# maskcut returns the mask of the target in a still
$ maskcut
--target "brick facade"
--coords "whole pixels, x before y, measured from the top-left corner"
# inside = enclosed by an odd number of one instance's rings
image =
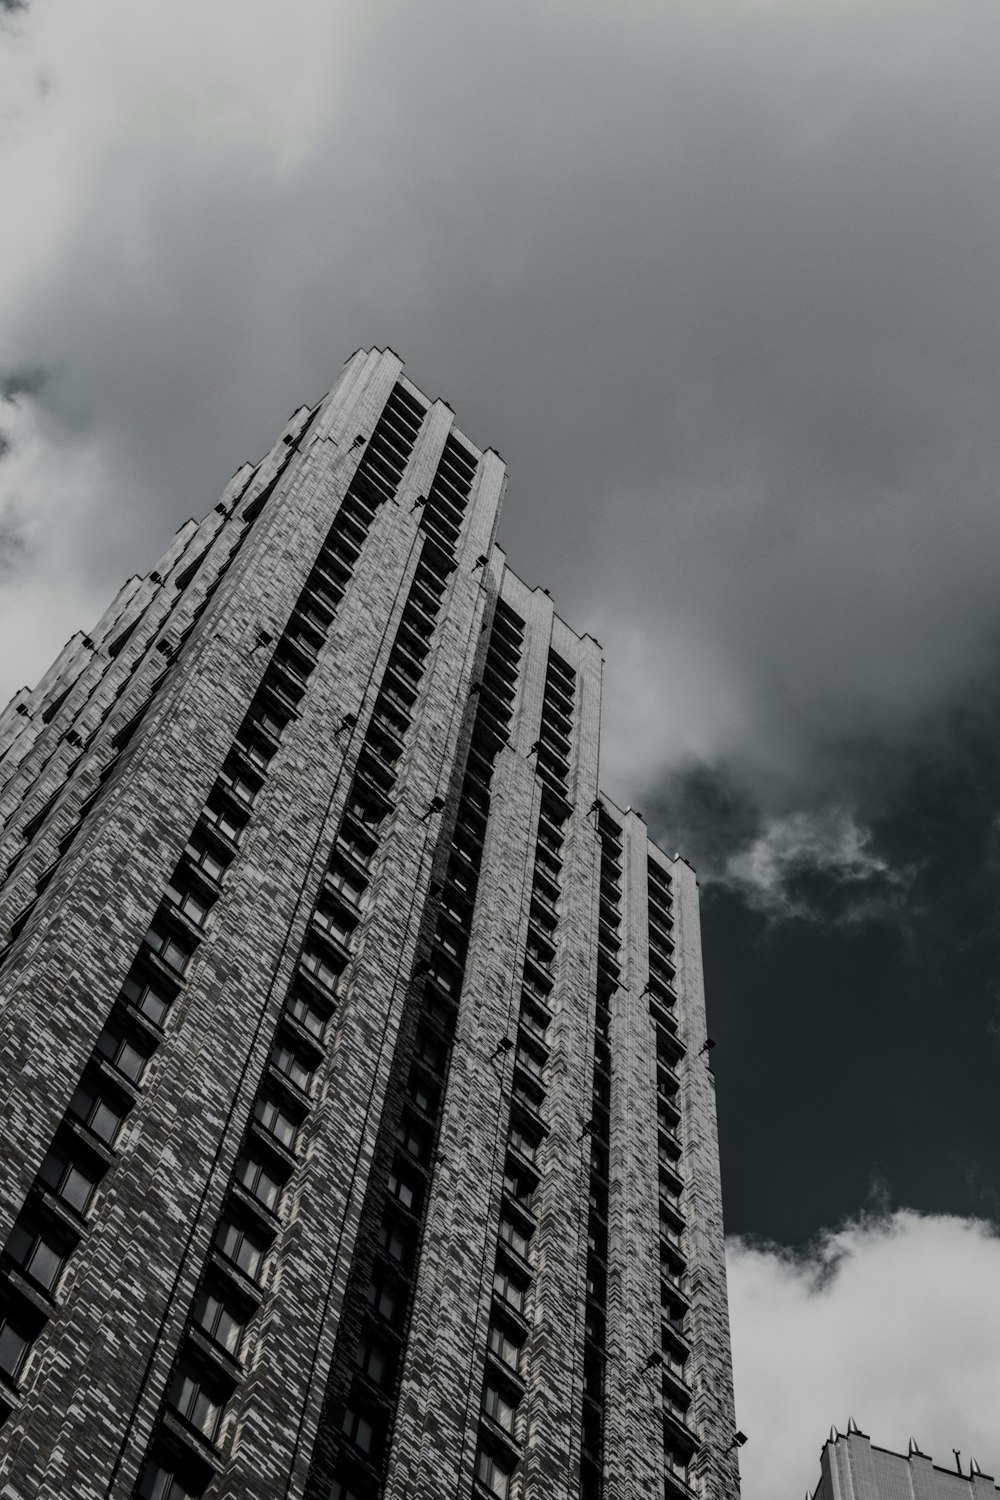
[[[129,581],[89,636],[75,636],[34,691],[22,690],[0,716],[0,1057],[5,1080],[6,1187],[0,1206],[0,1498],[183,1495],[410,1500],[506,1492],[512,1500],[734,1499],[737,1488],[714,1096],[707,1054],[695,876],[650,846],[642,820],[598,793],[601,653],[510,572],[495,539],[505,466],[458,433],[450,408],[412,388],[392,351],[358,351],[319,407],[295,412],[267,457],[238,471],[208,518],[185,523],[152,573]],[[613,956],[601,960],[599,937],[611,922]]]

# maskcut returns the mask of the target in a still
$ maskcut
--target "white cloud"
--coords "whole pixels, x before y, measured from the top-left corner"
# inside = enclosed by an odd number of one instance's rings
[[[744,1500],[796,1499],[819,1480],[819,1452],[832,1424],[843,1431],[851,1415],[877,1445],[906,1453],[910,1436],[943,1467],[951,1464],[953,1447],[978,1460],[985,1472],[1000,1473],[1000,1441],[996,1415],[1000,1405],[1000,1237],[983,1222],[899,1211],[889,1217],[865,1220],[829,1234],[801,1261],[779,1249],[731,1241],[728,1256],[738,1424],[750,1437],[741,1455]]]
[[[4,643],[4,663],[0,678],[0,707],[19,686],[32,684],[45,670],[59,648],[76,630],[85,629],[100,615],[108,601],[106,588],[94,581],[95,561],[102,554],[125,560],[130,536],[134,541],[134,517],[125,509],[109,532],[108,492],[113,488],[102,446],[92,435],[53,430],[27,396],[0,403],[0,428],[12,446],[2,461],[3,490],[0,494],[0,638]]]
[[[749,845],[728,857],[721,881],[740,890],[752,905],[779,918],[812,916],[810,905],[789,891],[790,882],[804,875],[818,874],[845,886],[863,886],[839,912],[840,921],[857,921],[877,911],[884,912],[887,901],[898,896],[909,880],[909,871],[893,869],[886,860],[874,852],[871,834],[848,808],[835,808],[816,813],[802,810],[773,819]]]

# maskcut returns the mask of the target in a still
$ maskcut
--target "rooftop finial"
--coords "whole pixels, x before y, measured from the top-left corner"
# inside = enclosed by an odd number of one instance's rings
[[[847,1431],[847,1435],[855,1434],[859,1434],[859,1429],[852,1415],[848,1420]]]

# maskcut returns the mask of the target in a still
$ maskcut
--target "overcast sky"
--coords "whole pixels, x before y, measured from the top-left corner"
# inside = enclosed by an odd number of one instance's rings
[[[998,1303],[998,1038],[1000,507],[1000,9],[995,0],[503,0],[354,0],[199,0],[198,5],[0,0],[0,631],[0,698],[39,675],[68,634],[92,622],[127,573],[148,569],[180,521],[206,512],[239,462],[260,455],[294,406],[320,397],[355,347],[391,344],[423,391],[449,400],[472,440],[499,449],[512,475],[500,536],[518,573],[549,588],[569,622],[598,636],[607,654],[604,777],[611,793],[644,809],[655,835],[691,856],[703,878],[707,966],[733,1265],[733,1311],[748,1500],[812,1487],[825,1432],[852,1414],[877,1442],[905,1446],[906,1426],[943,1463],[953,1445],[1000,1469],[997,1377],[975,1309]],[[963,1298],[952,1334],[926,1312]]]

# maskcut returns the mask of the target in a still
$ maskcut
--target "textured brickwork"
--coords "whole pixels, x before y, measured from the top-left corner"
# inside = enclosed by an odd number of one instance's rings
[[[648,978],[647,947],[646,827],[634,813],[622,815],[624,914],[621,982],[612,999],[612,1058],[609,1223],[609,1322],[615,1333],[609,1347],[607,1453],[610,1493],[631,1500],[655,1492],[662,1465],[660,1440],[657,1428],[658,1397],[655,1367],[648,1366],[648,1355],[655,1350],[660,1314],[656,1259],[657,1228],[655,1148],[655,1066],[648,1007],[641,994]]]
[[[127,582],[91,634],[74,636],[35,690],[21,690],[0,716],[0,1036],[7,1160],[0,1212],[0,1322],[14,1341],[0,1380],[0,1497],[157,1495],[168,1474],[187,1494],[313,1500],[508,1494],[512,1500],[735,1496],[736,1480],[714,1100],[706,1052],[695,879],[650,846],[642,820],[598,796],[602,655],[509,571],[495,538],[505,467],[457,433],[450,408],[409,385],[393,352],[359,350],[320,406],[295,412],[262,462],[241,467],[208,517],[184,523],[152,572]],[[663,1069],[650,995],[649,862],[673,890],[671,1041],[683,1186],[668,1272],[687,1299],[673,1317],[677,1393],[661,1375],[662,1153],[658,1115]],[[623,840],[614,985],[604,996],[598,951],[607,820]],[[595,1092],[610,1044],[606,1180],[596,1169]],[[594,1301],[590,1211],[607,1218],[606,1285]],[[206,1320],[207,1292],[221,1287],[240,1317],[234,1332]],[[66,1152],[100,1180],[81,1200],[61,1174]],[[77,1089],[81,1081],[122,1113],[111,1134]],[[246,1177],[247,1152],[277,1175],[268,1197]],[[410,1236],[407,1268],[391,1264],[387,1224]],[[52,1243],[62,1259],[46,1281],[35,1247]],[[348,912],[336,940],[324,935],[331,910]],[[601,1003],[611,1014],[599,1057],[595,1037]],[[233,1224],[260,1247],[240,1260]],[[395,1276],[397,1317],[376,1288]],[[429,1145],[408,1145],[412,1119]]]
[[[682,1118],[688,1257],[689,1330],[691,1350],[689,1383],[694,1393],[693,1420],[703,1443],[692,1465],[696,1479],[706,1495],[735,1495],[738,1491],[737,1450],[731,1443],[735,1426],[714,1084],[708,1051],[696,876],[683,860],[675,860],[671,868],[676,913],[678,981],[685,999],[681,1032],[686,1052],[678,1068],[682,1081]]]

